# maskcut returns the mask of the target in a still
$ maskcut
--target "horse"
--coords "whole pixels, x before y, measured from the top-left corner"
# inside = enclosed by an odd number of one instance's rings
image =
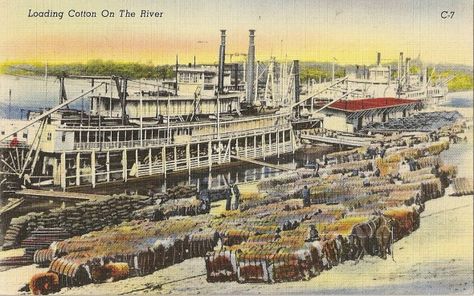
[[[376,243],[375,236],[378,225],[377,217],[366,222],[355,225],[352,230],[351,235],[358,238],[361,249],[358,259],[362,256],[367,254],[371,255],[375,254],[376,247]]]
[[[377,242],[379,256],[384,259],[386,259],[388,254],[392,254],[392,261],[393,259],[393,252],[391,249],[393,242],[393,228],[394,224],[392,219],[388,217],[382,215],[378,218],[379,224],[378,222],[378,227],[375,234]]]

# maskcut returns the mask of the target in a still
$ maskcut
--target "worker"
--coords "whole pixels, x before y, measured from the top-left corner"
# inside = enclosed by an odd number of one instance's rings
[[[319,177],[319,169],[320,167],[319,160],[316,160],[315,163],[313,175],[313,177]]]
[[[309,207],[310,205],[310,191],[307,186],[308,185],[305,185],[302,191],[303,202],[303,206],[305,207]]]
[[[232,200],[231,189],[230,187],[225,190],[226,202],[226,211],[230,211],[231,209],[231,202]]]
[[[410,171],[416,171],[417,169],[417,164],[414,158],[410,158],[409,162],[408,162],[410,169]]]
[[[201,190],[199,194],[199,197],[201,201],[201,208],[202,212],[207,213],[209,212],[210,208],[210,200],[209,191],[206,187],[205,189]]]
[[[380,158],[383,159],[385,154],[386,150],[383,143],[382,142],[381,148],[379,152]]]
[[[156,209],[153,213],[152,221],[160,221],[165,220],[165,218],[164,214],[162,210]]]
[[[319,234],[315,226],[315,225],[311,224],[309,228],[308,238],[305,240],[308,242],[313,242],[317,240],[320,240]]]
[[[377,166],[376,168],[373,175],[376,177],[380,177],[380,170]]]
[[[239,206],[240,196],[240,192],[237,185],[235,183],[232,187],[232,190],[234,198],[234,206],[233,210],[238,210]]]
[[[364,176],[363,174],[364,181],[363,179],[363,186],[365,187],[369,187],[370,185],[370,180],[368,176]]]
[[[357,169],[353,169],[351,176],[354,177],[359,176],[359,170]]]
[[[281,238],[280,231],[281,233],[281,230],[278,226],[276,230],[275,229],[274,241],[275,241]]]

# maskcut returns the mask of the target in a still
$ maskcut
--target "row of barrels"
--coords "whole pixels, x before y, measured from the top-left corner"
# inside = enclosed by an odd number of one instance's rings
[[[203,201],[198,199],[195,196],[190,198],[172,199],[168,200],[156,205],[151,205],[134,211],[132,215],[133,219],[140,220],[140,219],[157,220],[162,220],[167,219],[173,216],[191,216],[208,213],[209,212],[209,208]]]
[[[49,228],[60,227],[72,235],[79,235],[104,228],[106,226],[115,225],[125,221],[131,221],[134,217],[132,212],[149,206],[154,205],[163,200],[177,200],[183,198],[190,198],[196,195],[196,186],[180,185],[168,189],[167,193],[151,194],[147,195],[114,195],[102,200],[87,201],[65,208],[54,209],[47,213],[28,213],[27,215],[12,219],[8,229],[7,229],[2,249],[9,249],[18,247],[21,241],[25,239],[34,231],[39,228]],[[177,209],[170,203],[170,211],[174,211]]]
[[[452,195],[457,196],[467,195],[471,195],[474,194],[474,188],[472,179],[461,177],[462,178],[457,178],[453,180],[453,191]]]
[[[127,251],[115,252],[111,250],[107,253],[96,253],[87,247],[82,251],[64,252],[66,245],[53,244],[47,249],[38,250],[34,255],[34,261],[41,266],[49,265],[49,272],[41,276],[35,275],[30,281],[30,290],[32,291],[49,277],[51,273],[57,275],[58,288],[83,285],[91,283],[99,283],[107,281],[112,281],[134,276],[142,276],[163,268],[176,264],[193,257],[203,257],[216,246],[219,234],[211,229],[200,231],[194,231],[182,236],[171,236],[164,239],[149,240],[148,245],[138,244]],[[40,293],[44,294],[52,291],[44,288]],[[113,272],[119,267],[124,272]]]
[[[327,202],[331,204],[314,204],[309,207],[321,206],[322,211],[300,220],[298,225],[294,228],[275,233],[271,231],[256,233],[251,225],[274,225],[282,211],[278,207],[282,200],[264,206],[260,205],[248,210],[247,214],[254,215],[255,219],[242,213],[228,219],[221,223],[235,227],[224,235],[224,248],[207,254],[205,260],[208,282],[220,281],[257,282],[269,283],[307,279],[346,260],[358,260],[367,255],[375,255],[385,258],[394,251],[390,248],[394,242],[408,235],[420,226],[420,212],[424,209],[423,202],[443,195],[445,186],[441,183],[439,176],[433,174],[433,168],[443,164],[438,156],[423,156],[423,153],[417,153],[419,165],[416,171],[399,176],[401,180],[395,184],[392,176],[376,176],[361,178],[357,176],[350,177],[341,175],[352,170],[365,171],[373,170],[372,161],[366,160],[341,163],[323,170],[334,174],[321,178],[313,178],[294,180],[289,179],[289,186],[297,187],[303,184],[310,184],[310,196],[317,202]],[[445,143],[437,143],[423,147],[437,153],[447,148]],[[310,227],[315,227],[320,235],[316,240],[307,240]],[[262,185],[269,197],[273,194],[272,189]],[[394,176],[398,172],[398,162],[393,168]],[[238,224],[239,219],[248,219],[248,223]],[[450,169],[449,177],[453,178],[455,170]],[[277,180],[278,187],[286,185]],[[276,208],[271,214],[267,214],[272,207]],[[331,178],[332,175],[340,177]]]
[[[407,235],[416,229],[419,224],[419,213],[417,209],[410,207],[404,207],[387,211],[385,216],[369,217],[363,222],[349,225],[349,234],[343,232],[333,231],[327,235],[321,234],[321,240],[307,241],[305,236],[290,231],[278,238],[270,239],[266,236],[261,239],[251,239],[241,244],[208,253],[205,258],[207,277],[208,282],[236,281],[242,283],[250,283],[254,282],[269,283],[305,280],[348,260],[358,260],[367,255],[374,255],[385,258],[390,251],[393,242]],[[304,223],[301,227],[306,227]]]

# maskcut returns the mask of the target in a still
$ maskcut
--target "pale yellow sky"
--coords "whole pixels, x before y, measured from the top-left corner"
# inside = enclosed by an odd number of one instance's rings
[[[291,59],[318,61],[331,61],[334,56],[340,63],[353,64],[373,63],[377,51],[381,51],[383,60],[396,60],[401,50],[413,58],[420,54],[422,61],[436,63],[453,63],[473,65],[473,0],[323,0],[221,1],[216,0],[138,1],[125,0],[111,1],[72,0],[16,1],[0,0],[0,61],[78,62],[99,58],[108,60],[143,62],[151,61],[156,64],[174,63],[175,55],[179,53],[181,63],[191,62],[195,54],[199,62],[214,62],[218,59],[219,29],[228,29],[227,53],[246,53],[248,44],[248,29],[256,29],[256,50],[258,59],[267,60],[272,55],[278,58],[285,54]],[[139,14],[142,9],[163,12],[163,18],[118,18],[119,9],[128,9]],[[65,15],[62,20],[55,18],[28,18],[29,8],[33,11],[63,11]],[[66,15],[70,9],[94,11],[98,14],[97,18],[71,18]],[[116,18],[104,18],[99,15],[104,9],[116,12]],[[452,19],[442,19],[440,13],[445,10],[455,12]]]

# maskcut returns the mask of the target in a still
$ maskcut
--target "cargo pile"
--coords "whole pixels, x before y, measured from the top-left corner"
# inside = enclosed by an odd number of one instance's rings
[[[261,190],[252,192],[256,200],[268,200],[268,205],[261,202],[255,206],[239,212],[233,212],[214,221],[218,224],[213,225],[221,234],[223,241],[222,248],[208,254],[205,259],[208,281],[237,281],[242,283],[257,282],[268,283],[308,279],[347,260],[358,260],[367,255],[373,255],[385,258],[391,254],[393,242],[408,235],[420,226],[420,213],[424,208],[423,203],[430,199],[442,197],[445,187],[440,180],[442,173],[452,178],[455,169],[443,166],[438,154],[449,147],[445,142],[435,142],[409,147],[392,147],[384,158],[366,159],[367,155],[365,149],[356,149],[343,153],[330,154],[331,164],[320,170],[321,177],[297,178],[279,178],[275,181],[265,180],[263,185],[253,185]],[[304,184],[309,188],[311,203],[310,207],[303,207],[302,199],[295,199],[272,201],[282,187],[295,189],[300,194]],[[407,156],[416,160],[418,164],[414,170],[404,172],[398,171]],[[385,169],[386,174],[374,175],[376,169]],[[317,235],[312,234],[313,229],[317,230]]]
[[[24,216],[12,219],[11,223],[6,233],[4,243],[2,247],[4,250],[18,247],[21,241],[28,237],[35,230],[41,228],[52,228],[59,227],[71,235],[79,235],[104,228],[104,227],[118,224],[125,221],[129,221],[135,218],[136,211],[163,202],[161,209],[167,217],[178,215],[183,213],[192,214],[200,213],[199,208],[200,202],[195,199],[196,193],[196,187],[187,186],[178,186],[171,188],[165,193],[159,193],[148,196],[136,195],[115,195],[99,201],[91,201],[81,202],[73,206],[63,208],[53,209],[48,213],[30,213]],[[186,199],[188,201],[180,202],[181,199]]]
[[[271,283],[309,279],[348,260],[359,260],[366,256],[378,256],[385,259],[393,253],[393,243],[414,231],[420,226],[420,215],[427,200],[442,197],[445,189],[456,176],[456,168],[442,163],[439,153],[449,148],[449,143],[442,141],[427,142],[423,135],[408,138],[394,137],[384,143],[384,156],[373,154],[368,147],[328,154],[327,165],[321,167],[317,175],[307,169],[300,169],[269,179],[238,185],[240,193],[240,205],[238,210],[233,210],[214,215],[206,214],[195,188],[189,187],[174,188],[163,194],[154,194],[149,197],[129,196],[122,209],[113,208],[98,218],[109,222],[98,230],[93,227],[97,221],[91,218],[85,219],[87,211],[107,211],[101,204],[89,205],[89,209],[81,209],[82,219],[92,221],[71,227],[63,221],[78,214],[59,212],[55,225],[76,236],[56,241],[35,251],[33,258],[38,265],[50,267],[48,272],[37,275],[30,280],[30,288],[43,292],[51,292],[44,284],[52,289],[124,279],[128,277],[145,275],[193,257],[203,257],[209,282],[236,281],[243,283]],[[38,223],[39,218],[34,215],[17,222],[29,235],[40,226],[50,226],[46,222]],[[453,186],[458,192],[472,190],[471,180],[455,179]],[[220,200],[226,197],[226,188],[210,192],[211,200]],[[303,189],[309,202],[303,203]],[[92,226],[91,230],[84,229],[89,222]],[[25,239],[17,239],[17,245]],[[121,219],[113,220],[116,214]]]
[[[471,195],[474,194],[473,182],[472,179],[466,178],[457,178],[453,180],[453,191],[452,195],[457,196],[467,195]]]
[[[195,197],[190,198],[170,199],[163,202],[157,205],[153,205],[134,211],[132,215],[134,220],[140,220],[144,219],[153,220],[162,220],[167,219],[173,216],[192,216],[201,214],[208,213],[208,209],[203,205],[203,202]]]
[[[99,231],[92,232],[86,235],[75,237],[50,245],[48,249],[37,251],[35,255],[35,263],[42,265],[49,265],[49,272],[59,275],[59,287],[63,287],[104,282],[110,280],[116,280],[133,276],[141,276],[180,262],[189,258],[203,256],[215,247],[218,237],[215,231],[205,227],[206,221],[211,218],[203,215],[195,218],[177,219],[156,222],[150,221],[131,221]],[[119,268],[125,272],[118,278],[111,274],[109,268]]]

